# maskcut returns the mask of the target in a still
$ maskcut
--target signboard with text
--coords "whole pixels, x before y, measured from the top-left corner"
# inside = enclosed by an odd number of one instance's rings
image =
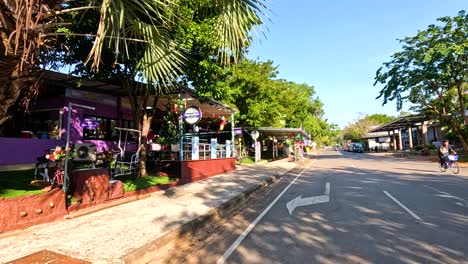
[[[186,123],[191,124],[191,125],[195,124],[200,120],[202,116],[202,112],[201,111],[198,107],[194,106],[189,106],[184,112],[182,116]]]

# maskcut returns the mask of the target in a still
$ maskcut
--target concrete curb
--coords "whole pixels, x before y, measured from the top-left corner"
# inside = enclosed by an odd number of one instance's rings
[[[285,175],[292,172],[303,165],[302,161],[293,168],[283,173],[267,177],[264,181],[256,185],[252,186],[237,196],[225,202],[219,206],[210,210],[207,214],[194,219],[178,227],[173,229],[161,237],[153,241],[122,256],[119,260],[123,263],[147,263],[164,254],[164,249],[167,249],[179,243],[187,241],[204,228],[209,226],[213,223],[217,222],[230,215],[238,209],[243,207],[246,202],[265,187],[269,186]]]

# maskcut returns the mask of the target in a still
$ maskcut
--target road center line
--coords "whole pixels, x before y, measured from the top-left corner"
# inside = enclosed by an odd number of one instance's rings
[[[310,167],[317,159],[314,159],[308,166],[301,171],[289,185],[285,187],[285,188],[269,205],[261,214],[257,216],[257,217],[244,231],[233,243],[226,251],[218,260],[216,263],[219,264],[223,264],[236,249],[240,244],[247,236],[256,225],[268,212],[275,204],[284,194],[295,182],[302,174],[302,173]]]
[[[386,191],[383,191],[386,195],[401,207],[405,210],[412,216],[416,219],[422,222],[422,219],[408,208],[399,201]]]
[[[447,192],[444,192],[437,189],[436,188],[425,185],[424,185],[425,187],[430,189],[434,191],[444,195],[445,196],[441,196],[447,198],[451,198],[461,201],[463,201],[467,207],[468,205],[468,201],[464,199],[453,195]]]

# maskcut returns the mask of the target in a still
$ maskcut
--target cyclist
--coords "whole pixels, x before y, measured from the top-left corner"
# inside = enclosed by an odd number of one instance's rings
[[[447,158],[450,153],[455,154],[457,154],[455,150],[449,145],[449,141],[448,140],[444,140],[442,145],[439,147],[438,154],[440,161],[441,167],[443,167],[447,160]]]

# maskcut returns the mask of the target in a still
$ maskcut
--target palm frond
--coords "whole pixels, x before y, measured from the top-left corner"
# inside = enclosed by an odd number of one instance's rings
[[[94,44],[86,62],[92,61],[92,68],[98,70],[101,56],[101,52],[105,42],[108,41],[109,46],[114,48],[115,52],[119,53],[122,48],[128,57],[128,44],[127,33],[128,21],[140,21],[152,26],[160,26],[164,27],[171,23],[172,14],[171,11],[176,3],[171,0],[103,0],[100,12],[100,21],[98,26],[97,35]]]
[[[136,67],[138,71],[142,72],[148,83],[158,86],[163,86],[173,82],[178,78],[183,71],[183,66],[187,61],[187,60],[183,52],[173,40],[165,29],[161,27],[152,26],[142,23],[135,22],[135,26],[147,44],[144,51],[142,58]]]
[[[224,64],[229,65],[232,57],[236,63],[239,56],[245,47],[248,46],[250,32],[253,26],[257,26],[261,32],[260,24],[263,24],[262,17],[268,19],[268,14],[269,10],[264,0],[215,0],[215,7],[220,7],[220,14],[218,18],[218,23],[215,29],[215,33],[220,40],[221,46],[220,51],[220,56],[221,60]]]

